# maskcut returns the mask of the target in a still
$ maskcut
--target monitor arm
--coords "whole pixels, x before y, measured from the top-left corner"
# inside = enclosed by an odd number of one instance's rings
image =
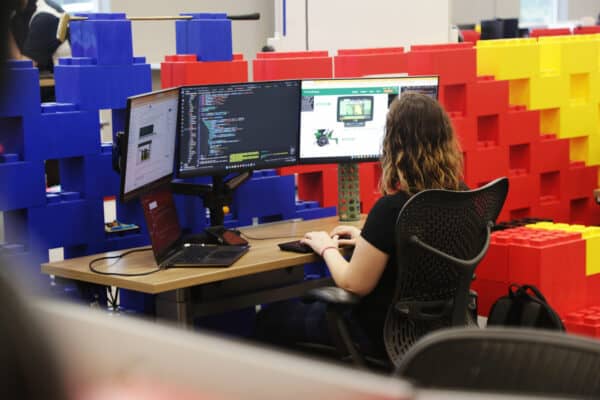
[[[224,212],[223,207],[230,205],[232,201],[233,191],[251,177],[251,172],[244,172],[225,180],[223,176],[212,176],[212,184],[199,184],[183,182],[172,182],[171,186],[173,193],[187,195],[201,196],[204,206],[210,210],[210,220],[211,226],[219,226],[224,224]]]

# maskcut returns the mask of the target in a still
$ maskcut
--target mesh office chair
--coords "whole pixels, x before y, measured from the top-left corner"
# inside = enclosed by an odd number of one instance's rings
[[[384,329],[384,340],[388,357],[394,366],[398,366],[404,354],[418,339],[431,331],[450,326],[464,326],[470,323],[468,308],[471,281],[476,267],[486,253],[489,246],[491,228],[500,212],[508,191],[508,178],[500,178],[482,187],[471,191],[426,190],[412,196],[400,211],[396,224],[395,239],[398,271],[394,297],[388,309]],[[368,360],[355,347],[342,316],[344,310],[360,301],[359,297],[351,294],[340,288],[329,287],[311,290],[310,296],[327,303],[331,335],[334,339],[339,352],[350,355],[356,364],[363,367]]]
[[[600,398],[600,342],[556,332],[513,328],[475,329],[455,328],[435,332],[424,338],[411,348],[396,371],[398,375],[413,381],[418,387],[468,390],[494,392],[517,393],[525,395],[547,395],[573,397]]]

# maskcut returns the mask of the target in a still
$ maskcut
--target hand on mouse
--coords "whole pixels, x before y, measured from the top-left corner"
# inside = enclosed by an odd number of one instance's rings
[[[322,255],[324,250],[328,248],[338,248],[338,241],[336,237],[331,238],[327,232],[321,231],[317,231],[315,232],[307,232],[301,242],[306,244],[310,246],[317,254]]]

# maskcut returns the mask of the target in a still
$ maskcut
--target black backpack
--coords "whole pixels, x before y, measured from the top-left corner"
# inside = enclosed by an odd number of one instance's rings
[[[500,298],[493,304],[489,314],[487,324],[489,326],[513,326],[535,328],[563,331],[565,330],[563,323],[557,313],[553,310],[539,290],[534,285],[522,285],[513,284],[509,286],[508,295]]]

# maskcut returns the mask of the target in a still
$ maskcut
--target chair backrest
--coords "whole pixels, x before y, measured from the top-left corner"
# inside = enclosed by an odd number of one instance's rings
[[[489,245],[490,229],[501,210],[508,191],[508,178],[500,178],[482,187],[471,191],[427,190],[415,194],[404,206],[400,212],[396,223],[395,240],[398,274],[393,301],[388,310],[384,327],[384,340],[388,355],[393,363],[397,366],[405,352],[422,336],[434,330],[445,327],[466,325],[470,285],[476,265],[485,254]]]
[[[438,331],[422,339],[407,353],[396,371],[398,375],[413,381],[418,387],[431,388],[460,389],[495,392],[517,392],[524,395],[548,395],[570,397],[600,398],[600,342],[557,332],[512,328],[474,329],[462,328]]]

